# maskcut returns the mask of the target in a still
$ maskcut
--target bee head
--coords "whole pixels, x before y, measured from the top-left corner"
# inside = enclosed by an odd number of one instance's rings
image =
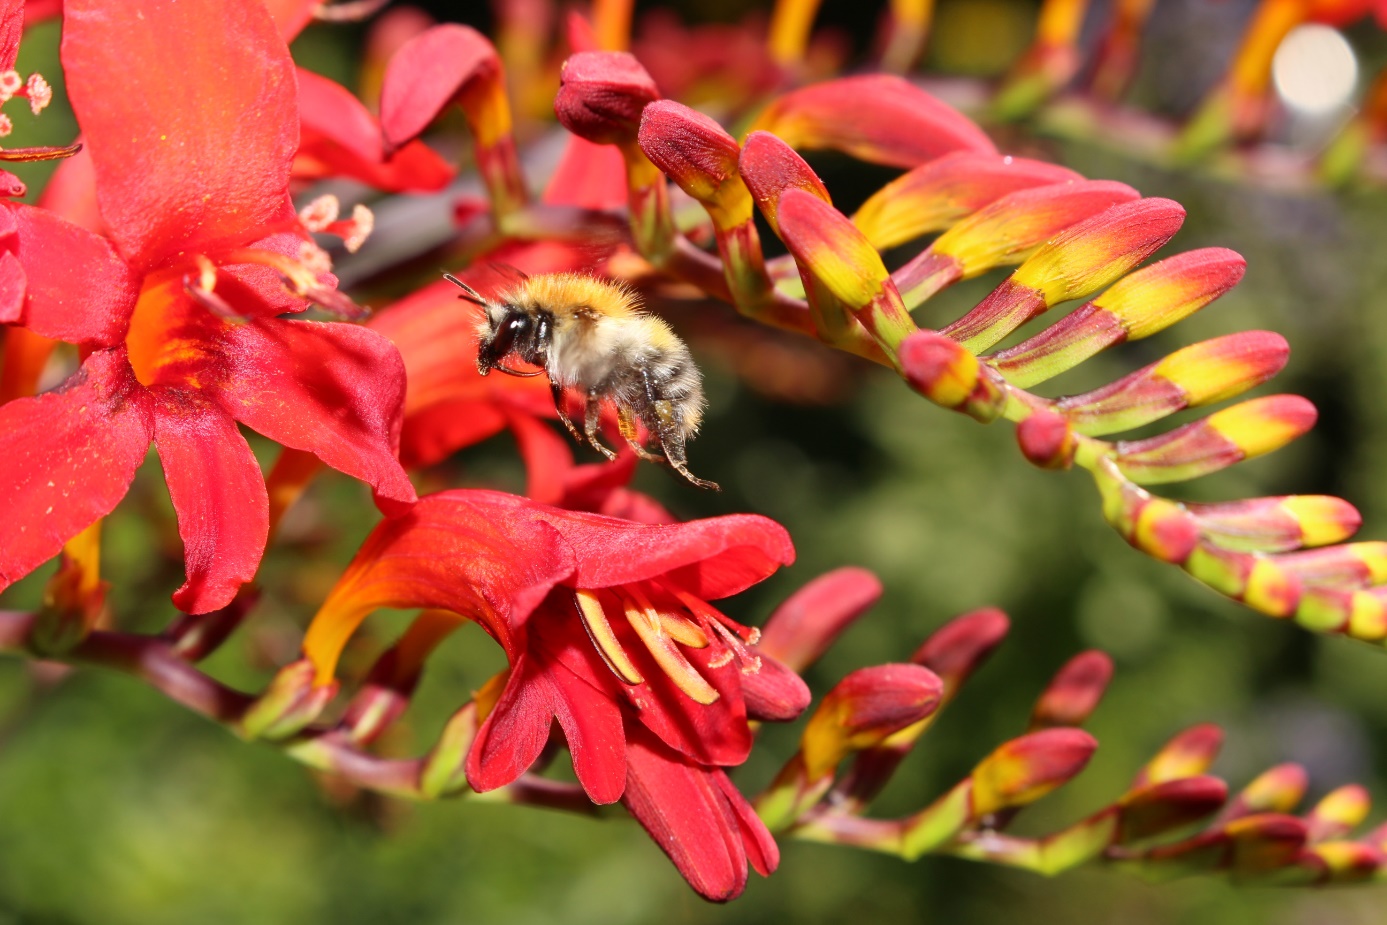
[[[479,373],[485,377],[493,368],[514,374],[514,372],[501,364],[501,360],[519,347],[523,357],[531,351],[524,349],[533,341],[534,319],[526,313],[501,305],[489,305],[487,309],[487,321],[481,334],[477,361]]]

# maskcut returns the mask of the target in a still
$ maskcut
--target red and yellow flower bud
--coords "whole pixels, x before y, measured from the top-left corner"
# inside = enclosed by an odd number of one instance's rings
[[[1284,338],[1271,332],[1248,331],[1194,344],[1106,386],[1083,394],[1067,397],[1055,403],[1056,410],[1066,418],[1077,432],[1088,435],[1099,435],[1134,429],[1185,409],[1222,401],[1248,390],[1275,376],[1284,366],[1289,356],[1289,347]]]
[[[1081,725],[1098,705],[1112,676],[1113,664],[1110,657],[1098,650],[1089,650],[1074,657],[1062,667],[1039,697],[1031,715],[1029,727],[1032,731],[1054,727],[1075,727]]]
[[[1057,728],[1027,734],[1002,745],[975,767],[972,773],[972,817],[976,819],[1004,809],[1023,806],[1040,799],[1070,780],[1084,769],[1097,747],[1097,740],[1081,729]]]
[[[1371,808],[1371,800],[1366,788],[1357,784],[1349,784],[1337,788],[1324,796],[1305,817],[1309,828],[1307,837],[1310,842],[1330,841],[1341,838],[1363,823]]]
[[[1052,378],[1116,343],[1144,338],[1175,323],[1203,307],[1239,282],[1245,269],[1245,260],[1235,252],[1220,248],[1209,248],[1180,254],[1135,271],[1121,278],[1095,299],[1023,343],[992,355],[991,364],[1013,383],[1024,388]]]
[[[643,111],[638,136],[639,145],[647,157],[682,189],[703,205],[712,219],[725,274],[735,304],[744,311],[752,312],[770,296],[770,282],[765,270],[761,246],[754,222],[752,198],[737,166],[741,147],[714,119],[674,101],[662,100],[649,103]]]
[[[959,151],[922,164],[879,189],[852,215],[852,221],[879,250],[895,247],[928,233],[945,229],[1006,195],[1025,189],[1053,184],[1081,181],[1081,176],[1065,168],[1039,161],[968,151]]]
[[[946,702],[954,696],[965,681],[998,647],[1009,632],[1009,620],[1003,612],[995,608],[983,608],[954,618],[932,634],[912,655],[911,661],[930,669],[940,678],[944,685],[943,696]]]
[[[810,720],[801,738],[801,754],[810,781],[829,776],[847,755],[879,744],[892,734],[929,716],[940,704],[944,685],[934,673],[918,665],[892,664],[857,670],[848,675],[827,694]]]
[[[325,684],[315,684],[316,668],[309,659],[305,658],[289,664],[278,672],[264,693],[246,709],[239,723],[240,733],[247,738],[283,739],[296,734],[318,717],[324,708],[337,692],[338,686],[336,680]]]
[[[942,407],[960,411],[984,422],[994,420],[1001,415],[1007,404],[1007,392],[999,377],[980,362],[976,356],[960,344],[939,332],[920,330],[909,336],[899,347],[898,359],[903,375],[912,388]]]
[[[914,308],[952,282],[976,276],[998,266],[1020,263],[1044,243],[1067,228],[1119,204],[1139,199],[1139,193],[1130,187],[1111,181],[1080,181],[1025,189],[1005,196],[946,230],[929,248],[893,274],[907,306]]]
[[[1308,776],[1301,764],[1285,763],[1264,771],[1242,789],[1219,816],[1224,821],[1261,813],[1288,813],[1294,810],[1303,798],[1308,787]]]
[[[787,189],[799,189],[831,204],[831,198],[825,185],[804,160],[788,145],[775,135],[762,131],[756,131],[749,134],[739,156],[739,171],[749,190],[753,199],[773,229],[779,234],[778,208],[781,196]]]
[[[1227,796],[1227,785],[1217,777],[1200,775],[1173,779],[1130,790],[1119,802],[1120,814],[1119,828],[1115,841],[1120,844],[1130,843],[1152,837],[1184,826],[1213,814],[1222,806]]]
[[[1297,576],[1306,586],[1331,586],[1344,590],[1379,585],[1387,581],[1387,542],[1372,541],[1347,544],[1281,555],[1276,558],[1277,565]]]
[[[1316,495],[1312,496],[1280,496],[1214,504],[1189,504],[1188,508],[1198,521],[1202,532],[1226,548],[1244,551],[1285,552],[1305,547],[1322,546],[1340,542],[1353,535],[1361,524],[1361,515],[1350,503],[1336,497]]]
[[[1115,460],[1125,476],[1142,485],[1192,479],[1276,450],[1307,432],[1316,420],[1316,410],[1308,400],[1296,395],[1275,395],[1244,402],[1162,435],[1145,440],[1117,443]]]
[[[1035,411],[1018,423],[1016,433],[1019,446],[1024,457],[1033,464],[1042,469],[1065,469],[1072,465],[1077,447],[1077,441],[1073,428],[1064,416],[1049,410],[1042,409]]]
[[[1133,789],[1174,780],[1202,775],[1209,769],[1221,749],[1224,736],[1222,729],[1214,724],[1200,724],[1183,731],[1168,741],[1142,769],[1134,780]]]
[[[571,132],[594,143],[620,145],[635,142],[642,114],[646,105],[660,98],[659,91],[649,74],[633,55],[624,52],[592,51],[575,53],[566,60],[560,73],[560,88],[555,99],[555,111],[561,123]]]
[[[995,154],[997,150],[985,133],[965,116],[914,85],[896,76],[871,75],[841,78],[816,84],[779,96],[759,116],[751,129],[771,132],[796,149],[834,149],[865,161],[909,169],[953,151],[966,150]]]
[[[593,143],[617,145],[625,161],[630,201],[630,222],[637,247],[646,259],[661,260],[673,247],[675,236],[665,177],[639,148],[638,137],[641,115],[646,105],[661,97],[652,78],[631,54],[623,52],[591,51],[576,53],[566,60],[560,74],[560,88],[554,104],[557,118],[570,132]]]
[[[800,268],[825,288],[839,304],[834,306],[814,305],[817,320],[825,329],[822,333],[831,342],[849,337],[854,318],[889,355],[916,329],[879,254],[845,216],[815,195],[791,188],[782,194],[779,211],[780,233]],[[840,306],[851,314],[848,318],[841,317]]]
[[[1172,237],[1183,221],[1185,211],[1175,202],[1163,199],[1145,199],[1119,204],[1073,226],[1041,245],[992,295],[944,331],[975,352],[988,349],[1030,319],[1058,303],[1085,296],[1113,282],[1142,261]]]

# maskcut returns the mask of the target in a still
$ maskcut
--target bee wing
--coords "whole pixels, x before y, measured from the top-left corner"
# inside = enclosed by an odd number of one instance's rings
[[[499,275],[507,277],[512,281],[516,283],[522,283],[529,280],[530,276],[518,268],[508,263],[493,261],[488,261],[487,266]]]

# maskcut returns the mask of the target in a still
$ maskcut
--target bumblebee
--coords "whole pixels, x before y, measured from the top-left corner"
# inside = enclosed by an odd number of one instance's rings
[[[686,466],[685,443],[697,433],[705,403],[700,373],[687,347],[662,319],[644,312],[636,295],[622,285],[575,273],[557,273],[530,277],[518,272],[519,282],[492,301],[449,273],[444,276],[463,291],[461,297],[483,308],[484,318],[479,324],[478,372],[484,376],[494,369],[516,377],[548,374],[558,415],[572,436],[613,460],[617,455],[597,439],[601,404],[608,400],[615,406],[621,435],[642,460],[666,463],[694,486],[718,490],[718,484],[695,477]],[[585,399],[584,428],[581,434],[566,412],[565,389],[577,390]],[[646,448],[640,439],[638,421],[659,443],[659,453]],[[528,371],[504,365],[511,354],[541,370]]]

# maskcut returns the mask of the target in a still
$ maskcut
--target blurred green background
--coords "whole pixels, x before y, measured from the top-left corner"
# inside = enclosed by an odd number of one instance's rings
[[[1065,659],[1089,646],[1105,649],[1118,663],[1115,683],[1088,726],[1102,745],[1083,776],[1021,817],[1018,832],[1045,832],[1107,804],[1161,742],[1189,724],[1215,720],[1229,736],[1215,771],[1237,788],[1273,762],[1301,761],[1312,773],[1312,797],[1354,780],[1387,802],[1387,653],[1257,616],[1128,548],[1103,521],[1085,474],[1039,472],[1020,459],[1010,425],[987,427],[928,405],[887,374],[741,324],[724,307],[666,305],[704,365],[712,407],[690,465],[726,491],[696,495],[651,466],[635,482],[685,517],[754,509],[786,524],[797,542],[799,563],[728,605],[733,616],[757,623],[792,589],[825,570],[849,563],[871,567],[887,585],[884,599],[808,675],[818,693],[854,667],[906,658],[924,636],[959,611],[996,604],[1013,617],[1012,636],[905,763],[877,812],[906,813],[933,799],[1001,741],[1023,731],[1031,700]],[[911,865],[866,853],[786,842],[780,871],[726,908],[705,904],[690,891],[647,837],[619,814],[602,821],[464,800],[417,806],[376,798],[316,777],[267,746],[246,744],[125,677],[0,661],[0,923],[579,923],[839,921],[1309,923],[1382,922],[1387,893],[1381,886],[1302,892],[1235,887],[1210,877],[1152,886],[1116,870],[1089,868],[1054,879],[932,856]],[[1222,244],[1248,257],[1248,276],[1233,292],[1163,336],[1093,360],[1054,388],[1069,393],[1109,380],[1192,341],[1253,327],[1280,330],[1293,344],[1291,364],[1268,391],[1298,391],[1317,402],[1322,421],[1311,435],[1283,451],[1180,489],[1185,498],[1238,498],[1285,492],[1344,494],[1364,512],[1363,538],[1387,538],[1387,193],[1280,190],[1194,172],[1165,172],[1116,153],[1103,139],[1059,142],[1011,127],[998,134],[1006,150],[1050,159],[1184,203],[1190,218],[1167,252]],[[376,516],[362,487],[329,473],[293,512],[261,573],[266,598],[253,620],[209,665],[217,677],[251,690],[294,655],[301,630]],[[154,458],[109,524],[104,567],[122,626],[153,631],[173,617],[168,595],[180,582],[180,545]],[[1033,4],[943,2],[931,68],[992,73],[1025,43]],[[498,649],[473,630],[448,641],[432,665],[410,717],[385,745],[412,754],[425,747],[449,713],[502,664]],[[519,460],[503,436],[422,477],[421,486],[520,484]],[[20,64],[53,80],[59,102],[36,123],[20,112],[15,139],[69,140],[55,58],[57,28],[49,23],[29,35]],[[295,47],[307,64],[348,81],[360,28],[315,26]],[[828,156],[815,159],[841,207],[851,208],[886,177]],[[737,781],[754,793],[792,750],[798,727],[769,729]],[[1182,89],[1158,48],[1136,90],[1151,107],[1179,109]],[[996,275],[956,288],[923,309],[923,324],[955,318],[997,283]],[[403,619],[382,614],[348,650],[347,670],[362,670]],[[854,4],[827,4],[823,15],[861,48],[872,30]],[[1218,54],[1237,38],[1216,32],[1182,41],[1180,55]],[[48,569],[0,597],[0,607],[35,604]],[[1382,56],[1382,36],[1362,27],[1351,35],[1367,57]],[[747,374],[748,356],[776,358],[778,376]],[[744,5],[726,3],[716,13],[735,20]],[[37,189],[43,165],[23,174]]]

